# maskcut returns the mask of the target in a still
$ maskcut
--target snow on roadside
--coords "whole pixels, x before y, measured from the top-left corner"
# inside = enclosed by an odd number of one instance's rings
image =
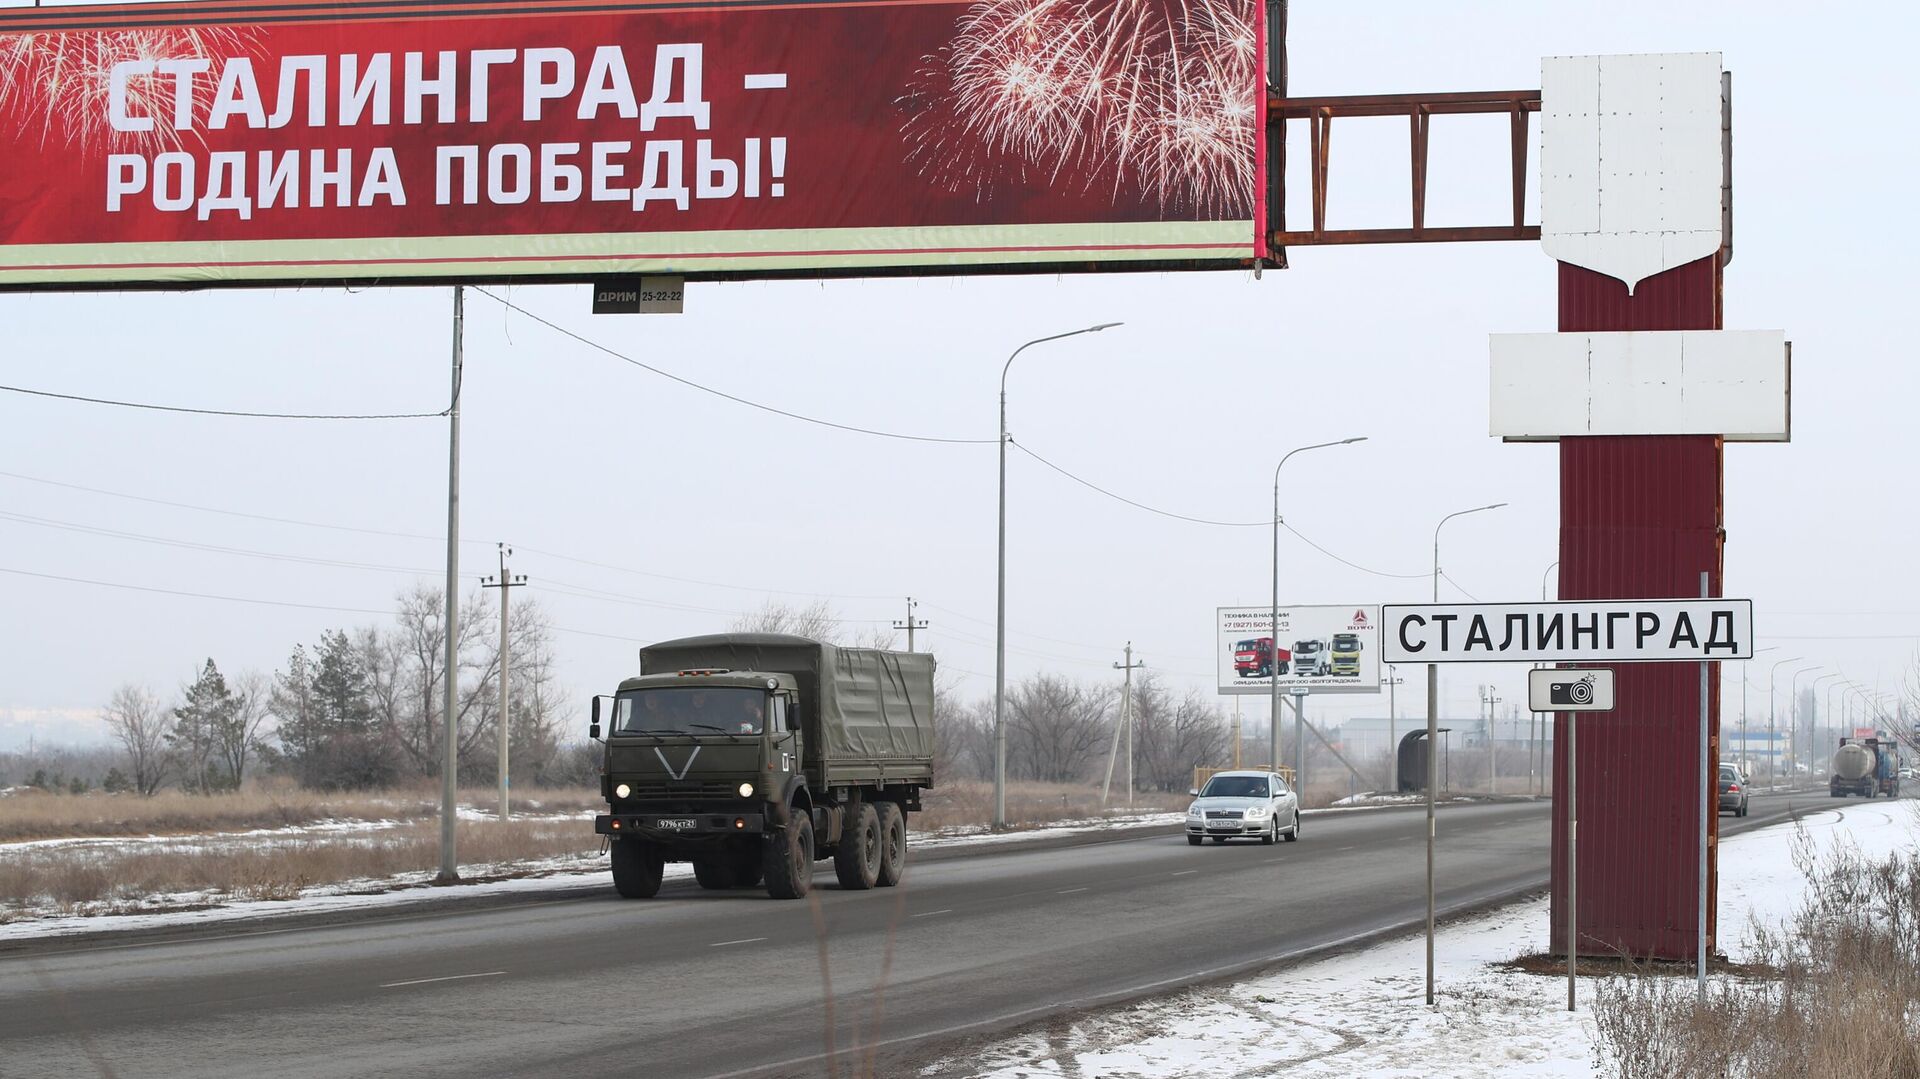
[[[266,916],[388,908],[401,912],[410,905],[458,896],[490,896],[551,890],[555,887],[608,888],[608,861],[596,852],[530,861],[461,867],[462,874],[476,882],[448,888],[433,885],[433,871],[308,886],[290,900],[236,900],[221,893],[193,892],[148,896],[140,905],[158,909],[143,911],[134,907],[86,915],[63,915],[50,905],[5,913],[19,920],[0,923],[0,942],[96,932],[208,925]],[[222,846],[315,840],[327,837],[353,843],[365,832],[397,827],[400,821],[344,821],[289,828],[195,836],[157,836],[35,841],[0,845],[0,857],[9,849],[41,846],[173,844],[169,849],[218,849]],[[915,851],[1004,844],[1112,830],[1179,824],[1182,814],[1147,813],[1068,821],[1017,831],[995,833],[985,828],[963,827],[936,833],[914,833],[912,845]],[[676,862],[666,868],[667,881],[692,878],[691,865]],[[590,812],[523,819],[592,819]],[[467,807],[462,807],[461,818],[469,819]]]
[[[1565,979],[1514,972],[1497,965],[1547,948],[1548,900],[1539,897],[1443,928],[1436,942],[1438,1008],[1424,1004],[1424,936],[1414,935],[1241,982],[1190,990],[1087,1016],[1062,1029],[1008,1039],[962,1059],[938,1063],[923,1070],[928,1079],[1023,1079],[1070,1074],[1125,1079],[1244,1074],[1383,1079],[1586,1076],[1594,1070],[1596,1041],[1591,1016],[1594,982],[1583,977],[1577,987],[1578,1012],[1565,1011]],[[1721,941],[1731,960],[1744,960],[1748,925],[1782,923],[1801,900],[1805,882],[1792,863],[1796,826],[1787,823],[1724,839],[1720,885]],[[1920,840],[1920,809],[1912,802],[1858,803],[1810,812],[1800,823],[1819,851],[1850,842],[1866,857],[1880,857]]]

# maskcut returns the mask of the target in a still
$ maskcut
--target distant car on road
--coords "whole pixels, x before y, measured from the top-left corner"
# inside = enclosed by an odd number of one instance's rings
[[[1203,789],[1189,791],[1196,799],[1188,809],[1186,821],[1188,843],[1196,847],[1209,837],[1216,843],[1224,843],[1227,838],[1259,838],[1264,844],[1272,844],[1282,837],[1291,842],[1300,839],[1299,800],[1279,774],[1261,771],[1228,771],[1214,774]]]
[[[1748,815],[1750,793],[1748,780],[1735,766],[1723,765],[1719,769],[1718,785],[1719,793],[1718,809],[1722,812],[1732,811],[1736,817],[1744,817]]]

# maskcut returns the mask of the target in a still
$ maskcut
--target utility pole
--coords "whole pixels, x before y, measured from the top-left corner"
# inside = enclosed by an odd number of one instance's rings
[[[1114,756],[1118,749],[1123,731],[1126,745],[1126,778],[1128,790],[1128,807],[1132,808],[1134,781],[1132,703],[1131,690],[1132,670],[1145,667],[1144,662],[1134,662],[1130,640],[1125,647],[1126,663],[1113,663],[1112,667],[1125,671],[1122,716],[1111,748],[1106,783],[1103,787],[1103,808],[1105,807],[1114,767]]]
[[[1486,710],[1487,736],[1487,745],[1489,756],[1489,795],[1497,795],[1497,753],[1496,714],[1497,706],[1503,699],[1496,696],[1494,687],[1483,685],[1481,689],[1483,702]]]
[[[527,576],[509,574],[506,561],[513,551],[507,544],[499,543],[500,570],[497,577],[482,578],[482,587],[500,589],[500,623],[499,668],[500,701],[496,725],[498,738],[497,756],[499,819],[504,821],[510,818],[509,769],[510,689],[509,593],[512,588],[527,585]]]
[[[444,624],[445,634],[443,725],[444,750],[440,840],[441,862],[437,879],[443,883],[457,881],[456,826],[458,766],[457,716],[459,464],[459,406],[463,367],[464,289],[456,284],[453,295],[452,389],[449,411],[450,424],[448,510]]]
[[[916,620],[914,613],[918,603],[910,596],[906,597],[907,613],[905,620],[893,622],[893,628],[897,630],[904,629],[907,633],[908,646],[907,650],[911,652],[915,651],[915,630],[928,628],[929,624],[926,620]]]

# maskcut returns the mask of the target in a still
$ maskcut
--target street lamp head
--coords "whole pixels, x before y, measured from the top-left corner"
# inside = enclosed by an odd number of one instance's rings
[[[1098,332],[1110,328],[1115,328],[1125,324],[1117,321],[1098,324],[1089,327],[1086,332]]]
[[[1358,436],[1341,440],[1340,444],[1344,445],[1367,441],[1369,436]]]

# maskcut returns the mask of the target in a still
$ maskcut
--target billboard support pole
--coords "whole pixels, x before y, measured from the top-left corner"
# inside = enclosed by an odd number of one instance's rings
[[[447,546],[444,620],[446,634],[443,697],[443,730],[444,748],[440,840],[440,864],[437,881],[457,882],[456,824],[458,768],[457,705],[458,639],[459,451],[459,407],[463,367],[464,287],[456,285],[453,294],[453,326],[449,445]]]

